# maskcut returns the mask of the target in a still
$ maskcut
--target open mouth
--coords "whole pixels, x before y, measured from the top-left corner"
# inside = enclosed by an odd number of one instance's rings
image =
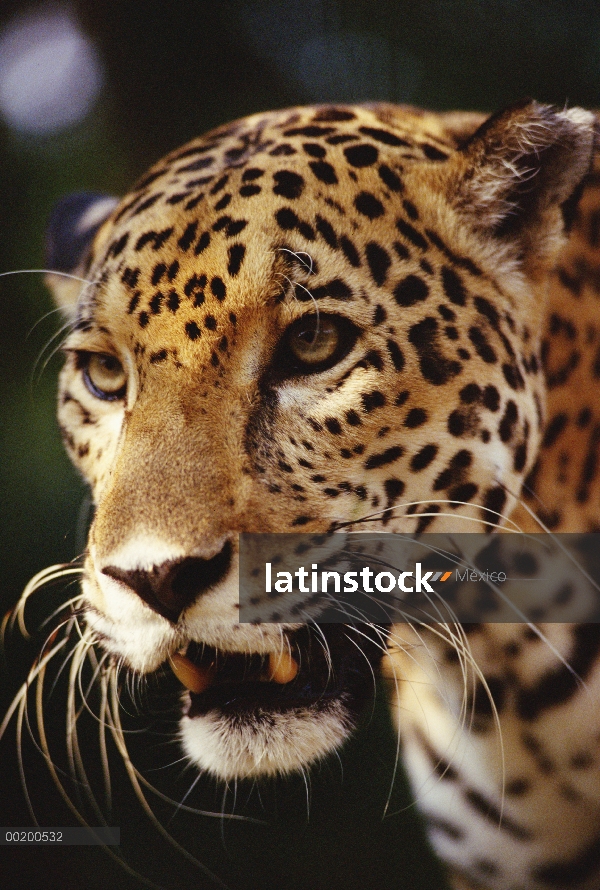
[[[176,653],[170,657],[170,665],[177,677],[189,691],[190,701],[186,713],[189,718],[199,717],[215,710],[227,715],[288,711],[298,709],[318,710],[328,707],[332,700],[343,698],[345,707],[357,715],[374,695],[374,678],[384,651],[383,630],[368,625],[352,626],[331,624],[306,626],[282,638],[281,652],[266,654],[247,654],[219,650],[196,643],[190,643],[185,653]]]

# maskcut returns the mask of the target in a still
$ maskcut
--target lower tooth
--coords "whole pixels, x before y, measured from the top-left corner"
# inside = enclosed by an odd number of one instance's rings
[[[210,687],[214,678],[214,670],[210,667],[203,667],[195,664],[188,658],[179,652],[175,652],[169,658],[169,663],[175,675],[186,688],[192,692],[198,694],[203,692]]]
[[[269,666],[270,680],[282,685],[289,683],[297,676],[299,669],[299,665],[291,655],[287,652],[283,652],[277,655],[271,653],[269,656]]]

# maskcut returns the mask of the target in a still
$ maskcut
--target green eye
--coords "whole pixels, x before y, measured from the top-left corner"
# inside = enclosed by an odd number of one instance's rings
[[[359,332],[355,325],[341,316],[318,313],[304,316],[293,323],[284,336],[279,349],[276,369],[287,375],[318,373],[331,367],[347,355],[355,344]]]
[[[120,361],[111,355],[99,353],[79,353],[79,364],[82,371],[85,384],[90,393],[97,398],[108,401],[114,401],[122,399],[126,393],[127,374]]]

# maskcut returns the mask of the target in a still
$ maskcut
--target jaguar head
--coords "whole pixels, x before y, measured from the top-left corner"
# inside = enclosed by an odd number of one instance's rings
[[[559,112],[529,102],[482,123],[388,106],[309,108],[254,116],[210,133],[161,160],[120,203],[97,195],[77,195],[59,204],[49,228],[50,284],[71,322],[60,383],[59,418],[67,449],[92,488],[95,510],[85,557],[83,592],[88,633],[115,661],[145,675],[169,663],[183,683],[181,737],[187,755],[198,767],[226,779],[301,769],[339,746],[351,731],[373,691],[373,677],[385,652],[385,628],[278,621],[253,624],[239,620],[239,538],[240,533],[332,532],[345,528],[399,532],[490,529],[506,521],[536,456],[545,401],[540,349],[545,277],[560,244],[570,201],[590,165],[594,117],[578,109]]]

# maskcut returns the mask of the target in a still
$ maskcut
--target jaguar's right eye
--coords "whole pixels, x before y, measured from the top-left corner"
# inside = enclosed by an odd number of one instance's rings
[[[316,374],[329,369],[344,358],[354,346],[359,334],[358,328],[348,319],[338,315],[323,313],[311,313],[298,319],[289,327],[281,341],[274,364],[280,373],[291,376]]]
[[[115,356],[103,353],[87,352],[78,352],[78,365],[82,373],[84,382],[89,392],[96,398],[107,401],[115,401],[123,399],[126,392],[127,374],[122,364]]]

